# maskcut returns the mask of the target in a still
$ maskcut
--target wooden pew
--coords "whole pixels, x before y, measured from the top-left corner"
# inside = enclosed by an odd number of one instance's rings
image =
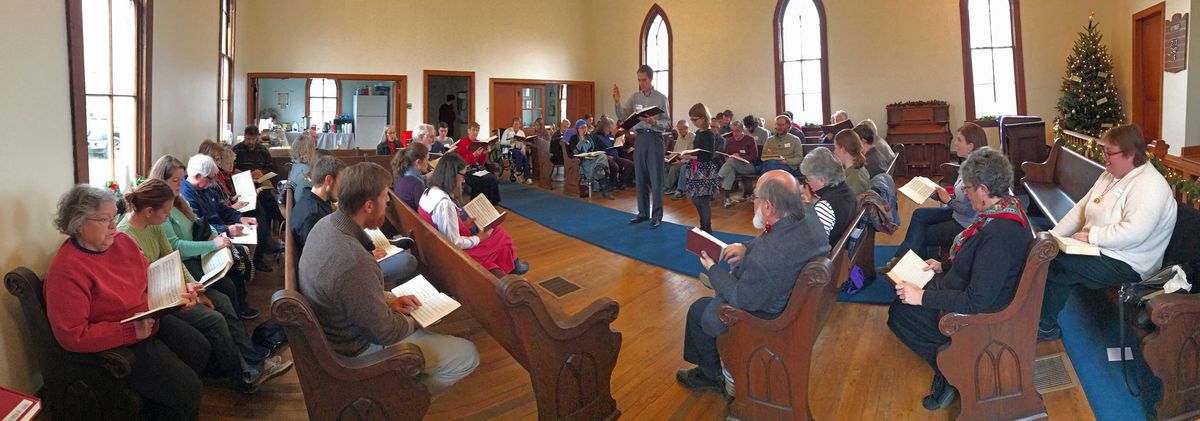
[[[273,294],[271,309],[273,316],[284,329],[288,340],[310,419],[318,420],[398,419],[413,420],[422,419],[430,406],[431,394],[417,378],[424,368],[425,361],[419,346],[407,343],[391,346],[365,356],[347,357],[332,350],[307,300],[297,291],[297,268],[296,246],[292,231],[285,227],[286,245],[284,272],[285,288]],[[290,189],[286,195],[285,207],[289,215],[293,205],[293,199]]]
[[[1084,197],[1104,170],[1103,166],[1065,147],[1065,141],[1061,140],[1056,141],[1044,163],[1025,162],[1021,165],[1025,176],[1021,180],[1021,184],[1032,200],[1055,225],[1065,216],[1076,203]]]
[[[1048,265],[1058,253],[1058,246],[1047,232],[1038,234],[1030,249],[1013,300],[1002,310],[994,313],[968,314],[952,313],[944,314],[939,321],[939,330],[950,339],[950,343],[938,353],[937,364],[948,381],[957,388],[961,397],[961,411],[957,418],[961,421],[976,420],[1035,418],[1046,413],[1043,402],[1033,383],[1033,368],[1036,355],[1036,333],[1042,304]]]
[[[1004,124],[1001,128],[1001,151],[1008,157],[1014,168],[1014,179],[1020,180],[1023,176],[1022,167],[1023,162],[1043,162],[1047,156],[1045,122],[1036,117],[1023,118],[1019,117],[1004,117]],[[1018,187],[1017,192],[1021,192]]]
[[[418,259],[424,276],[447,289],[484,328],[529,374],[537,403],[538,418],[542,420],[585,420],[616,419],[620,413],[610,391],[610,379],[620,350],[621,334],[609,328],[619,312],[619,304],[608,298],[599,298],[578,313],[567,315],[545,303],[537,288],[520,276],[489,272],[460,249],[446,240],[436,229],[392,195],[387,217],[390,223],[416,242],[412,252]]]
[[[866,223],[863,232],[857,240],[856,246],[851,252],[851,266],[860,268],[866,280],[875,279],[877,275],[874,262],[875,250],[875,238],[877,233],[873,225]],[[898,163],[905,147],[901,144],[892,145],[892,149],[897,158],[893,160],[885,172],[892,177],[894,183],[895,172],[898,167]],[[849,278],[844,278],[838,281],[840,286]],[[895,192],[896,195],[899,196],[900,192]],[[852,228],[856,225],[849,225]]]
[[[550,149],[551,145],[551,141],[539,137],[534,145],[535,147],[537,158],[536,162],[537,166],[537,185],[545,189],[552,189],[552,177],[554,165],[551,161]]]
[[[813,347],[838,293],[838,283],[848,276],[851,260],[847,248],[851,233],[865,212],[861,207],[845,231],[827,256],[819,256],[807,262],[789,296],[787,307],[773,319],[763,319],[724,303],[718,309],[719,318],[730,330],[716,340],[723,364],[733,379],[734,398],[730,408],[730,417],[749,420],[768,419],[813,419],[808,399],[810,367],[812,363]]]
[[[574,197],[577,196],[582,197],[587,195],[591,187],[581,182],[580,163],[580,159],[573,156],[570,152],[568,142],[564,141],[559,143],[563,153],[564,171],[563,194]]]

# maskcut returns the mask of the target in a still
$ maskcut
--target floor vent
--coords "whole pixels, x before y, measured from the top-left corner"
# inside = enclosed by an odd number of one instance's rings
[[[580,286],[561,277],[553,277],[555,278],[540,282],[539,285],[557,297],[562,297],[566,295],[582,289]]]
[[[1076,387],[1078,380],[1069,359],[1066,354],[1061,352],[1037,358],[1034,367],[1034,384],[1039,393],[1044,394]]]

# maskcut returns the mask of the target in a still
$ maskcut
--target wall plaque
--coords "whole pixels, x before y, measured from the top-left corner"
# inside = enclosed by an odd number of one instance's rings
[[[1189,13],[1182,14],[1176,13],[1166,22],[1164,38],[1164,71],[1168,72],[1177,73],[1186,69],[1187,42],[1188,22]]]

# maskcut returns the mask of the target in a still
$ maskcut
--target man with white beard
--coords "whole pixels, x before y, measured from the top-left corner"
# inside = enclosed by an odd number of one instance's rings
[[[827,254],[830,248],[825,230],[811,206],[803,201],[799,184],[793,176],[783,170],[772,170],[761,175],[754,194],[754,227],[764,230],[761,235],[744,243],[729,244],[720,256],[701,255],[700,262],[705,269],[700,276],[705,285],[716,291],[716,296],[700,298],[689,308],[685,330],[684,360],[698,366],[679,370],[676,377],[681,384],[692,390],[717,392],[725,390],[716,338],[728,330],[720,321],[716,310],[720,304],[726,303],[761,317],[770,318],[784,310],[793,285],[807,262],[814,257]],[[728,267],[717,265],[713,257],[728,263]]]

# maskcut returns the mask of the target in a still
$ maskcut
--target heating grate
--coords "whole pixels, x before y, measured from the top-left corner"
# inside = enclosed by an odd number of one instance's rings
[[[1078,384],[1077,376],[1066,354],[1061,352],[1037,358],[1034,365],[1034,384],[1039,393],[1043,394],[1073,388]]]
[[[539,285],[557,297],[562,297],[566,295],[582,289],[580,286],[561,277],[555,277],[548,280],[540,282]]]

